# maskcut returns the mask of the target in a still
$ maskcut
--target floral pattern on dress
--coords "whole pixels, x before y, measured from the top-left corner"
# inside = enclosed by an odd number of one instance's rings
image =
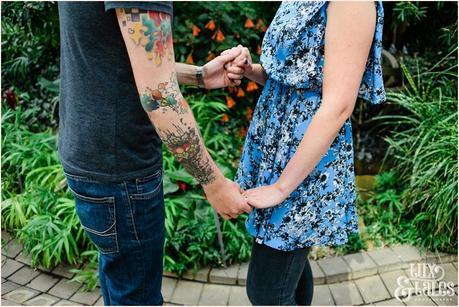
[[[276,182],[300,143],[308,126],[321,104],[324,51],[324,41],[327,1],[286,1],[281,4],[264,38],[260,61],[267,73],[268,78],[254,111],[252,121],[249,127],[235,181],[244,189],[272,184]],[[271,208],[252,210],[246,222],[247,231],[259,242],[280,250],[292,250],[315,245],[340,245],[348,242],[348,234],[358,232],[358,218],[355,204],[356,200],[354,181],[354,164],[351,122],[348,118],[330,147],[316,167],[285,201]],[[377,1],[377,24],[369,57],[358,95],[373,104],[383,103],[385,99],[381,67],[381,44],[383,20],[382,2]]]

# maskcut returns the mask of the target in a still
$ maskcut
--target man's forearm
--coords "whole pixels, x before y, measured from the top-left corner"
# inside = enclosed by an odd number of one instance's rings
[[[188,105],[180,92],[175,66],[172,42],[171,16],[157,12],[145,11],[138,9],[126,10],[117,8],[117,15],[122,35],[126,45],[142,106],[147,113],[158,134],[169,150],[191,175],[195,177],[199,183],[205,186],[213,183],[224,177],[207,151],[200,135],[193,115]],[[189,65],[178,65],[181,76],[187,75],[190,80],[194,67]],[[137,14],[135,19],[132,14]]]
[[[168,149],[185,169],[189,173],[202,185],[208,185],[213,183],[219,179],[223,179],[223,176],[206,150],[201,137],[195,123],[190,123],[189,125],[173,124],[174,127],[160,128],[157,120],[152,119],[152,122],[156,128],[160,137]]]
[[[198,82],[196,76],[196,66],[182,63],[175,63],[175,68],[176,70],[178,83],[181,85],[198,85]]]
[[[142,104],[148,115],[158,134],[168,149],[185,169],[203,185],[208,185],[219,179],[223,179],[223,175],[214,162],[207,151],[199,131],[193,114],[187,103],[181,94],[173,72],[170,80],[167,84],[161,83],[155,88],[146,87],[141,96]]]

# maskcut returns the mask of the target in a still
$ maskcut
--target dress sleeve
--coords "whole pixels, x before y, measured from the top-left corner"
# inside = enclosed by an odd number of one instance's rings
[[[384,16],[383,6],[381,1],[377,1],[376,5],[377,11],[377,18],[375,32],[366,67],[359,90],[358,96],[372,104],[380,104],[385,102],[386,98],[383,79],[381,62],[382,60],[382,39]]]

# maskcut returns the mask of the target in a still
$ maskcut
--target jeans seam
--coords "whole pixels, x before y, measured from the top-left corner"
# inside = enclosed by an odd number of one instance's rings
[[[112,249],[104,251],[99,250],[101,254],[109,254],[118,253],[119,251],[119,247],[117,238],[116,221],[117,223],[116,210],[116,202],[114,202],[113,205],[113,212],[114,222],[112,226],[110,228],[114,226],[114,233],[112,234],[114,237],[115,242],[115,246],[112,251]],[[109,210],[110,212],[110,207]]]
[[[278,305],[281,305],[281,298],[283,297],[284,291],[284,290],[286,286],[287,277],[288,277],[291,266],[292,263],[295,255],[292,253],[290,257],[290,261],[289,262],[283,278],[283,282],[282,287],[280,293],[280,295],[278,299]]]
[[[106,230],[102,232],[100,232],[82,225],[83,228],[89,232],[90,232],[96,235],[103,236],[109,236],[115,234],[116,234],[116,229],[113,233],[112,231],[112,228],[116,225],[116,221],[114,221],[110,227]]]
[[[158,183],[158,184],[154,189],[153,191],[145,193],[146,194],[132,194],[128,196],[130,199],[135,200],[147,200],[152,198],[155,197],[159,189],[161,188],[162,181],[161,179]]]
[[[156,172],[152,174],[141,178],[138,178],[134,181],[136,181],[136,183],[144,183],[150,180],[158,177],[161,176],[162,172],[162,171],[161,167],[160,169],[156,171]]]
[[[85,196],[80,194],[76,192],[68,185],[68,187],[70,190],[74,195],[76,197],[84,201],[90,202],[94,204],[114,204],[115,202],[114,196],[96,198],[92,197]]]
[[[132,222],[132,225],[135,237],[138,243],[141,244],[137,233],[136,228],[135,222],[132,210],[132,204],[130,200],[129,192],[128,191],[126,182],[123,182],[124,188],[126,193],[126,197],[129,210],[130,217]]]
[[[63,170],[64,175],[76,181],[83,182],[94,183],[98,183],[99,181],[86,177],[82,176],[74,175],[68,173],[64,171]]]

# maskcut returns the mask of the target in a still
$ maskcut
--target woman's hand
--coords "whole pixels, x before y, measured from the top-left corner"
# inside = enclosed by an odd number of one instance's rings
[[[252,59],[248,48],[242,46],[241,44],[237,46],[226,50],[221,53],[221,55],[224,55],[235,52],[239,54],[235,59],[225,64],[225,68],[227,71],[229,78],[233,80],[240,80],[243,76],[247,77],[251,73],[253,69],[252,63]]]
[[[242,52],[242,48],[232,48],[223,53],[219,56],[205,64],[203,67],[203,76],[204,82],[206,89],[214,89],[226,87],[231,86],[239,86],[243,77],[244,70],[240,69],[232,69],[231,73],[225,69],[225,64],[232,62],[239,57]]]
[[[268,77],[263,67],[259,64],[253,64],[251,56],[249,50],[245,47],[239,45],[231,49],[225,50],[222,54],[233,51],[235,48],[240,53],[234,60],[225,65],[225,67],[228,73],[228,77],[233,80],[243,79],[241,77],[245,77],[261,85],[264,85]]]
[[[289,195],[283,191],[277,184],[271,184],[273,185],[263,186],[247,190],[242,195],[246,197],[249,204],[259,209],[272,207],[277,205],[284,201]]]

